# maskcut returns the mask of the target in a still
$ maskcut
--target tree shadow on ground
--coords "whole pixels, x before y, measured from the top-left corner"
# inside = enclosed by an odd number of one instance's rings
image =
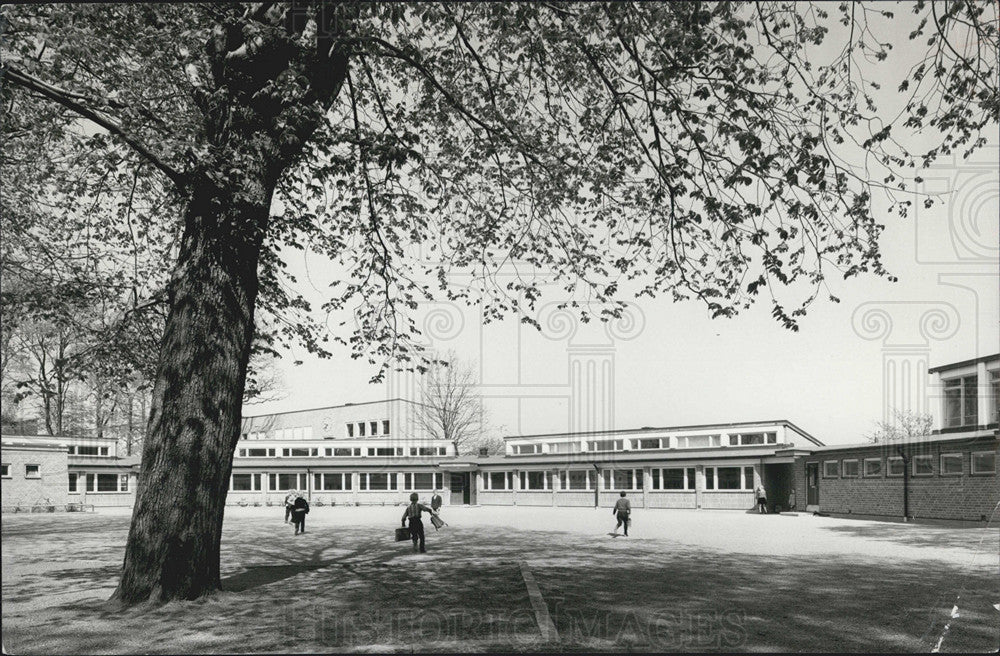
[[[428,535],[428,554],[413,554],[409,542],[395,543],[384,526],[322,528],[294,538],[271,520],[244,518],[226,522],[223,537],[223,592],[206,599],[115,609],[104,603],[116,584],[127,522],[111,534],[102,522],[76,524],[73,558],[51,565],[49,560],[71,545],[65,539],[34,538],[29,530],[4,541],[4,643],[14,653],[167,653],[375,651],[823,651],[926,651],[933,647],[958,598],[962,617],[954,621],[941,651],[987,651],[996,647],[996,565],[961,566],[945,561],[852,556],[774,557],[697,548],[668,539],[621,538],[494,527],[451,527]],[[559,633],[559,642],[542,644],[519,563],[529,566]],[[917,532],[892,537],[908,545]],[[968,546],[968,535],[953,544]]]
[[[825,527],[821,530],[849,536],[896,543],[914,547],[929,547],[949,549],[968,549],[978,551],[982,549],[995,555],[1000,549],[1000,532],[996,528],[970,527],[947,527],[913,524],[898,524],[874,521],[870,524],[858,525],[846,525]]]

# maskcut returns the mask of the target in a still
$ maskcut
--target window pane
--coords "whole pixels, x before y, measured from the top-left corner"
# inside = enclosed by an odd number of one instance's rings
[[[723,490],[733,490],[740,489],[740,468],[736,467],[717,467],[718,489]]]
[[[961,454],[945,454],[941,456],[941,474],[961,474],[962,472],[963,458]]]
[[[887,461],[888,475],[899,476],[903,475],[904,469],[903,460],[900,458],[889,458]]]
[[[962,421],[961,412],[961,388],[957,387],[946,387],[945,392],[945,422],[948,427],[953,427],[960,426]]]
[[[588,482],[588,472],[585,470],[571,470],[569,473],[569,489],[574,490],[584,490],[588,489],[587,480]]]
[[[687,478],[686,482],[688,490],[694,490],[696,485],[696,468],[686,468]]]
[[[647,439],[641,439],[639,442],[639,449],[656,449],[660,448],[660,440],[657,438],[649,438]]]
[[[715,468],[705,468],[705,489],[711,490],[715,489]]]
[[[671,468],[669,469],[663,469],[663,484],[662,489],[667,490],[677,490],[684,489],[684,469],[680,468]]]
[[[97,474],[97,492],[118,492],[118,478],[116,474]]]
[[[297,488],[297,474],[291,474],[283,473],[277,475],[277,490],[292,490]]]
[[[743,485],[744,489],[750,490],[754,489],[754,471],[752,466],[743,467],[744,471],[744,481]]]
[[[76,474],[68,474],[68,492],[77,492],[77,485]],[[4,469],[6,470],[6,465]],[[6,474],[6,471],[3,473]]]
[[[489,475],[490,485],[490,489],[495,490],[502,490],[506,489],[505,480],[506,482],[506,477],[505,472],[490,472]]]
[[[382,425],[382,431],[384,435],[388,435],[390,432],[390,421],[388,420],[383,420]]]
[[[742,445],[751,445],[764,444],[764,433],[757,433],[755,434],[742,434]]]
[[[233,474],[232,479],[232,491],[252,491],[252,479],[250,474]]]
[[[433,488],[433,477],[431,473],[415,473],[413,476],[413,489],[424,490],[429,490]]]
[[[620,490],[627,490],[633,488],[633,470],[614,470],[613,474],[614,478],[614,488]]]
[[[865,467],[864,472],[865,476],[879,476],[882,472],[882,463],[881,459],[874,459],[870,460],[866,460],[864,466]]]
[[[824,477],[839,477],[839,461],[824,461],[823,466],[823,473]]]
[[[344,457],[348,457],[352,455],[352,448],[333,448],[333,456]]]
[[[977,396],[978,392],[978,385],[976,376],[971,376],[963,379],[963,385],[964,389],[963,393],[964,399],[963,425],[974,425],[978,423],[978,400]]]
[[[528,472],[528,489],[533,490],[540,490],[544,489],[544,476],[545,472]]]
[[[129,478],[127,474],[120,474],[119,477],[119,486],[120,484],[119,490],[123,492],[128,492],[128,478]]]
[[[371,473],[369,476],[369,490],[388,490],[388,475],[385,473]]]
[[[913,460],[914,466],[914,473],[918,475],[928,475],[933,473],[932,458],[931,456],[915,456]]]
[[[843,463],[843,475],[847,477],[853,477],[858,476],[858,461],[854,460],[844,460]]]
[[[980,474],[985,473],[996,473],[996,453],[991,452],[972,453],[972,473]]]

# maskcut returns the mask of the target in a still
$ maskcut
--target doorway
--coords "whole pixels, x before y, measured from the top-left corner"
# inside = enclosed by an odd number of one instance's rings
[[[451,492],[450,501],[450,505],[469,505],[471,501],[470,495],[471,491],[469,483],[470,479],[470,472],[450,473],[450,488]]]
[[[763,483],[769,508],[767,509],[772,512],[778,507],[783,511],[790,510],[793,485],[793,464],[776,463],[763,465]]]
[[[807,495],[807,506],[819,506],[819,463],[806,463]]]

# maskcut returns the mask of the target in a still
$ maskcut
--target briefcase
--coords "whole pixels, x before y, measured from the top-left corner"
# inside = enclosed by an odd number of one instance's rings
[[[436,530],[441,528],[447,524],[436,515],[431,515],[430,519]]]
[[[395,542],[403,541],[411,540],[411,534],[409,528],[404,527],[402,528],[395,528]]]

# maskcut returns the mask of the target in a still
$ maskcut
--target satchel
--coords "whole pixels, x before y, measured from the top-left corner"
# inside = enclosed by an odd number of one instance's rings
[[[405,527],[400,528],[395,528],[395,542],[406,541],[411,539],[410,529]]]

